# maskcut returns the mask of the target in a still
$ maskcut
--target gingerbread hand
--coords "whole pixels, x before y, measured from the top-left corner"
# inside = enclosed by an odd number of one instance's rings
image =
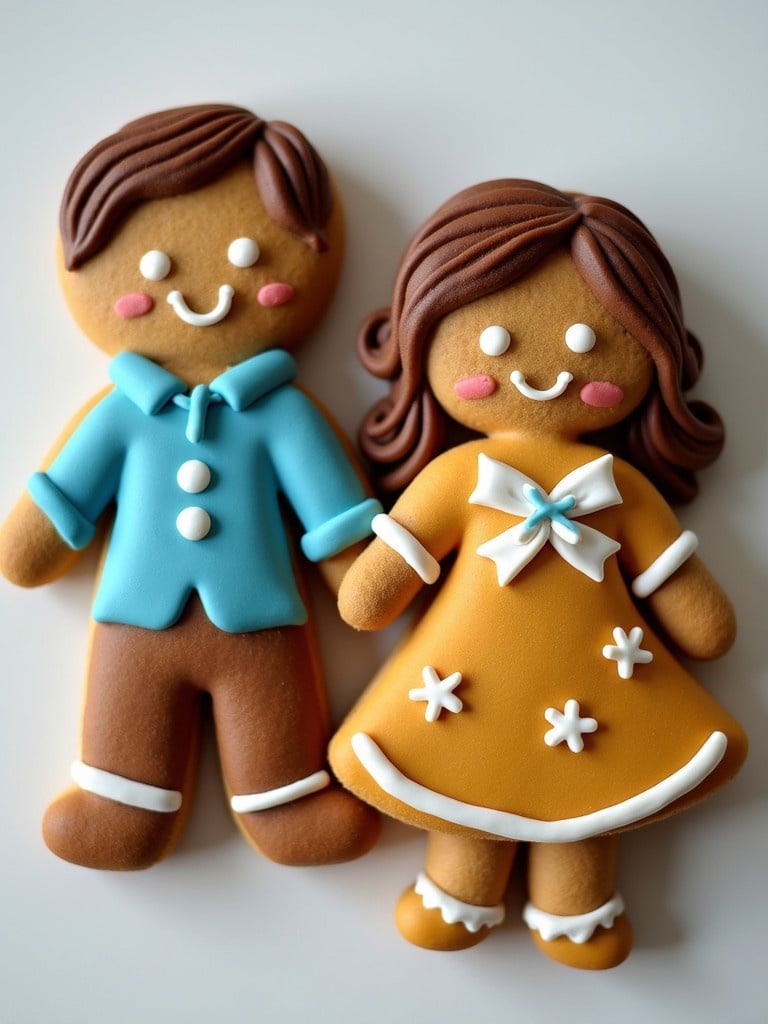
[[[73,550],[60,536],[50,519],[38,507],[26,492],[20,499],[0,529],[0,572],[11,582],[22,587],[35,587],[52,581],[65,573],[70,567],[80,552]]]
[[[377,538],[366,549],[354,563],[342,581],[338,594],[338,605],[341,616],[348,624],[359,630],[379,630],[392,623],[414,598],[424,582],[413,568],[381,540]]]
[[[687,656],[699,660],[708,660],[722,656],[731,648],[736,636],[736,621],[733,607],[728,597],[700,559],[694,555],[662,586],[648,597],[649,605],[668,638]]]

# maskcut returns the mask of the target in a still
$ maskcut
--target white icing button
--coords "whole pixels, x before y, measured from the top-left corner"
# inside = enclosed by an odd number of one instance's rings
[[[177,482],[179,487],[187,493],[195,494],[204,491],[209,485],[211,481],[211,472],[209,467],[202,461],[194,459],[184,462],[179,468],[177,474]]]
[[[208,513],[202,507],[190,506],[182,510],[176,518],[176,527],[181,536],[190,541],[198,541],[206,537],[211,528],[211,519]]]

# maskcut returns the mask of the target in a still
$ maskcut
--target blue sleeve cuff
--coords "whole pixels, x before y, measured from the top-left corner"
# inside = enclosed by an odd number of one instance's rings
[[[87,546],[95,532],[95,525],[89,522],[45,473],[37,472],[29,479],[28,490],[34,502],[49,518],[61,537],[71,548],[78,550]]]
[[[306,533],[301,540],[302,551],[310,561],[317,562],[333,556],[356,542],[365,538],[371,534],[371,522],[374,516],[383,511],[381,504],[377,499],[369,498],[327,521],[318,527]]]

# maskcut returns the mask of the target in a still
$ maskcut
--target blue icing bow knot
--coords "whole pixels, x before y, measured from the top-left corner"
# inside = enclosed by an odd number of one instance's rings
[[[526,533],[534,531],[545,520],[556,522],[560,525],[578,541],[580,535],[579,525],[566,517],[564,513],[573,509],[576,503],[575,495],[569,495],[555,502],[548,501],[544,494],[536,487],[531,484],[527,484],[523,486],[523,494],[528,503],[533,506],[534,510],[523,523],[523,528]]]

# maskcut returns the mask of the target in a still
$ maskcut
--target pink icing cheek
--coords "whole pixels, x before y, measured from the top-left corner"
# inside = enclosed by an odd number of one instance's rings
[[[120,317],[126,319],[131,319],[143,316],[150,312],[154,307],[155,303],[152,297],[146,293],[142,292],[134,292],[122,296],[114,303],[114,312]]]
[[[286,283],[280,282],[271,282],[261,288],[257,294],[257,300],[262,307],[275,307],[284,305],[291,301],[295,295],[295,291],[294,287]]]
[[[486,398],[493,394],[497,388],[497,381],[492,377],[488,375],[477,375],[464,378],[456,382],[453,389],[456,396],[462,399],[472,400]]]
[[[598,408],[612,408],[618,406],[624,399],[624,392],[619,386],[609,382],[600,382],[594,381],[585,385],[580,392],[580,398],[587,405]]]

